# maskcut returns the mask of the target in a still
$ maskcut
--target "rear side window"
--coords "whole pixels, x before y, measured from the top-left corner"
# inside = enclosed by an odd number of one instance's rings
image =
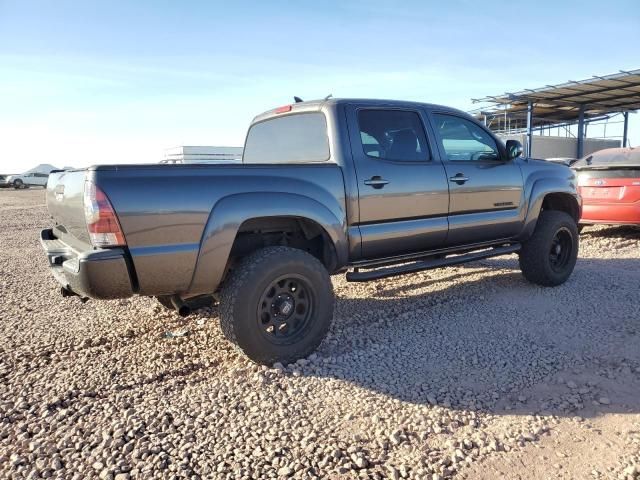
[[[430,156],[424,131],[419,115],[415,112],[398,110],[367,110],[358,111],[358,119],[363,152],[370,157],[398,161],[430,161]]]
[[[324,114],[318,112],[289,115],[278,117],[254,124],[250,129],[248,133],[243,156],[243,163],[296,163],[319,162],[328,160],[330,156],[326,120]]]

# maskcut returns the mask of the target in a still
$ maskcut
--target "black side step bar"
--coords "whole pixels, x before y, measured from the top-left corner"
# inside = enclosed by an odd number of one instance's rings
[[[430,269],[461,264],[492,257],[513,253],[519,251],[522,246],[518,243],[497,247],[485,250],[463,254],[446,258],[433,258],[406,264],[370,270],[362,272],[357,268],[352,272],[346,273],[346,280],[350,282],[363,282],[407,274]]]

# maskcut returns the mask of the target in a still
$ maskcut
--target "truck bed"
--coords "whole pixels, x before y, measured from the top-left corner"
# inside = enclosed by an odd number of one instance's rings
[[[205,272],[196,275],[196,264],[199,258],[213,253],[202,249],[213,232],[206,229],[222,229],[225,223],[243,220],[233,216],[242,208],[250,214],[252,205],[264,207],[261,202],[269,202],[269,193],[287,194],[292,207],[299,205],[302,213],[308,200],[314,202],[322,209],[328,209],[338,218],[345,218],[345,190],[341,169],[334,163],[321,164],[269,165],[159,165],[155,164],[94,166],[86,169],[53,173],[49,180],[46,197],[48,209],[55,221],[53,235],[79,250],[91,249],[84,219],[83,192],[85,181],[93,181],[108,197],[117,215],[127,243],[126,249],[131,265],[135,293],[159,295],[193,291],[194,281],[203,289]],[[234,239],[219,235],[216,243],[221,249]],[[216,222],[224,217],[222,227]]]

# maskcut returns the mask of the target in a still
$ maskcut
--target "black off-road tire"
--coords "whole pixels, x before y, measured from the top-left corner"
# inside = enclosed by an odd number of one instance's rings
[[[22,180],[18,179],[17,179],[13,181],[13,185],[14,189],[21,189],[25,188],[24,182]]]
[[[524,243],[519,254],[519,264],[524,277],[530,282],[544,286],[557,286],[565,282],[573,271],[577,259],[579,244],[579,233],[575,220],[566,212],[549,210],[541,213],[534,232],[530,239]],[[560,243],[560,250],[556,249]]]
[[[227,339],[236,345],[255,363],[270,365],[279,362],[285,365],[310,355],[321,343],[329,329],[333,316],[334,296],[329,274],[321,262],[310,254],[298,249],[278,246],[259,249],[241,260],[229,273],[221,289],[219,311],[222,330]],[[287,289],[291,289],[291,303],[284,309],[273,307],[277,300],[288,295]],[[277,324],[284,328],[272,334],[268,329]],[[282,320],[284,310],[291,312],[289,319]],[[281,294],[269,297],[274,287]]]

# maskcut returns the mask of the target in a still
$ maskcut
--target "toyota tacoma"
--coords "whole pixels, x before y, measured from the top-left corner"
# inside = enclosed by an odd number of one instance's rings
[[[565,166],[522,157],[522,146],[512,139],[503,144],[491,131],[467,114],[445,106],[400,101],[327,99],[286,105],[256,116],[248,130],[241,164],[217,165],[101,165],[79,170],[52,173],[47,184],[46,203],[55,224],[40,235],[51,269],[65,296],[100,299],[151,296],[183,315],[204,301],[216,299],[224,335],[254,361],[265,364],[293,362],[314,352],[327,332],[333,316],[334,298],[330,274],[346,273],[347,281],[364,282],[517,252],[522,273],[529,282],[544,286],[562,285],[572,273],[578,253],[577,223],[582,213],[574,172]]]

